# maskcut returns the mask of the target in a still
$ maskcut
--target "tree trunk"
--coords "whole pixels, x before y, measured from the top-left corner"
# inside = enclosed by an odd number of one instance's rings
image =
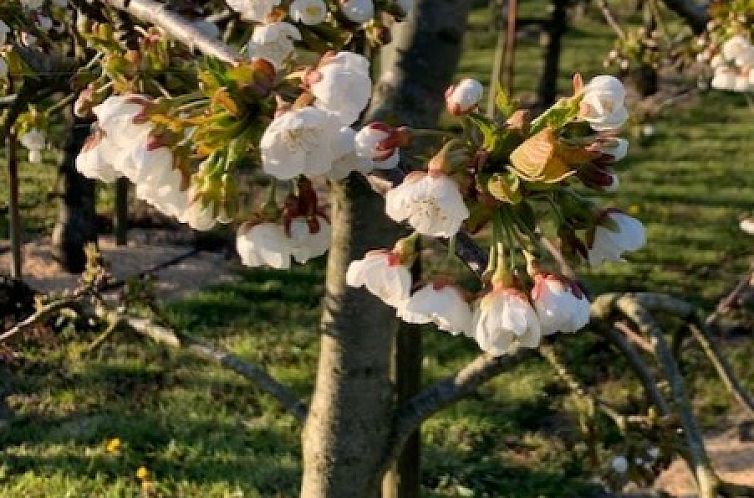
[[[385,217],[382,199],[373,193],[364,180],[353,175],[345,181],[332,186],[331,198],[333,227],[332,243],[328,260],[326,292],[320,358],[315,391],[303,435],[304,471],[301,496],[308,498],[378,498],[380,477],[377,472],[384,451],[391,420],[390,354],[394,335],[398,326],[394,310],[364,290],[346,286],[345,274],[350,261],[363,257],[365,251],[391,245],[399,234],[398,227]]]
[[[551,18],[546,27],[547,42],[545,51],[543,72],[539,83],[536,106],[537,110],[544,110],[555,102],[558,92],[558,79],[560,68],[560,60],[562,48],[562,39],[567,30],[567,8],[568,0],[553,0]]]
[[[89,132],[85,123],[77,119],[71,120],[74,124],[64,149],[64,154],[59,167],[59,173],[63,180],[63,192],[59,202],[58,218],[52,234],[52,248],[54,257],[67,272],[78,273],[84,271],[86,260],[84,249],[85,244],[97,240],[95,204],[95,183],[79,174],[75,166],[76,158]]]
[[[307,423],[302,435],[304,467],[301,496],[308,498],[375,498],[380,495],[381,475],[392,421],[393,395],[390,372],[393,343],[398,325],[394,310],[363,290],[347,287],[344,275],[351,261],[362,257],[367,250],[392,246],[402,230],[384,216],[384,201],[373,192],[362,178],[353,176],[332,186],[332,217],[333,235],[328,264],[322,339],[317,379]],[[423,0],[418,2],[409,19],[395,30],[393,48],[387,52],[382,76],[377,84],[369,118],[418,126],[430,126],[435,123],[443,104],[442,96],[455,71],[460,52],[470,0]]]

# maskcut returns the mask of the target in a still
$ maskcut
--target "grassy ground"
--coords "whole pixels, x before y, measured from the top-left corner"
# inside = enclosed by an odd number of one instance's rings
[[[163,496],[200,497],[296,497],[300,470],[299,429],[293,419],[237,376],[121,334],[93,353],[85,352],[92,333],[69,333],[51,346],[28,348],[16,380],[18,393],[11,398],[19,419],[0,435],[0,497],[128,497],[137,495],[145,482],[135,475],[141,466],[149,472],[148,482]],[[587,277],[594,292],[616,289],[644,289],[675,293],[709,307],[747,265],[752,240],[737,230],[737,216],[754,210],[754,184],[748,163],[754,155],[752,112],[743,98],[710,93],[689,109],[670,111],[655,123],[657,134],[643,148],[634,143],[616,202],[644,220],[649,229],[649,248],[631,256],[629,264],[609,266]],[[591,469],[563,408],[569,400],[545,364],[533,362],[500,376],[474,396],[439,414],[424,426],[423,489],[427,497],[583,497],[589,495]],[[248,358],[265,364],[303,397],[311,391],[317,355],[317,324],[323,277],[322,263],[288,272],[246,271],[240,283],[207,290],[194,298],[167,306],[173,323]],[[603,391],[620,403],[628,403],[637,386],[621,379],[626,367],[587,332],[558,340],[570,362],[585,379],[600,379]],[[609,31],[588,18],[566,37],[561,88],[566,91],[573,67],[589,76],[600,71],[602,56],[612,43]],[[452,371],[477,352],[472,343],[427,330],[424,372],[426,383]],[[30,230],[44,230],[52,210],[43,200],[51,175],[24,165],[23,201]],[[711,426],[726,412],[727,400],[707,367],[695,367],[687,372],[704,421]],[[460,72],[485,77],[495,39],[484,32],[486,13],[479,9],[472,19],[476,32],[470,33]],[[538,41],[525,39],[518,55],[517,92],[523,96],[534,89],[540,65]],[[732,352],[737,367],[749,386],[754,386],[753,345],[738,345]],[[542,2],[533,0],[523,3],[523,16],[543,16]]]

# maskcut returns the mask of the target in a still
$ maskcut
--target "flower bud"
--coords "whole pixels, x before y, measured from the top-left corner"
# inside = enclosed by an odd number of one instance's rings
[[[456,116],[464,115],[470,112],[477,106],[483,95],[484,89],[480,82],[474,79],[467,78],[460,81],[459,83],[448,88],[445,93],[446,107],[449,113]]]
[[[355,149],[357,154],[361,157],[373,161],[376,168],[381,169],[390,169],[396,167],[400,160],[399,147],[408,145],[410,141],[411,137],[408,131],[405,127],[395,128],[380,122],[374,122],[365,126],[356,134],[355,141]]]

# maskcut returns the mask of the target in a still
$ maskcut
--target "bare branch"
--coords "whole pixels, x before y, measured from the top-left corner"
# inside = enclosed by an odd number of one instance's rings
[[[689,452],[692,466],[700,493],[700,498],[716,498],[719,480],[712,467],[704,445],[703,437],[686,394],[684,381],[677,364],[665,339],[662,330],[644,305],[631,294],[626,294],[615,301],[616,307],[636,324],[642,332],[651,338],[657,360],[663,372],[669,383],[675,407],[678,412]]]
[[[736,304],[736,302],[744,292],[744,291],[750,287],[750,284],[754,278],[754,271],[750,271],[740,279],[735,288],[728,294],[719,301],[714,312],[709,315],[705,321],[706,326],[712,326],[724,314],[730,311]]]
[[[189,352],[200,358],[214,362],[235,372],[250,381],[262,391],[272,396],[300,422],[305,422],[307,415],[307,409],[304,403],[300,400],[285,386],[274,378],[262,367],[246,361],[232,354],[214,347],[188,334],[159,325],[147,319],[129,317],[123,319],[133,330],[160,343]]]
[[[509,370],[534,356],[534,351],[530,349],[521,349],[514,354],[496,357],[486,354],[482,354],[455,374],[432,384],[419,393],[396,410],[392,436],[391,453],[386,460],[385,465],[389,464],[401,451],[403,446],[408,438],[420,425],[423,421],[444,408],[476,391],[479,387],[503,372]]]
[[[576,378],[566,365],[564,364],[555,350],[550,344],[542,344],[539,349],[540,354],[552,367],[561,379],[575,395],[581,398],[613,420],[615,424],[622,432],[626,431],[629,425],[649,425],[652,423],[649,417],[638,415],[626,415],[621,413],[607,402],[588,391]],[[673,423],[672,417],[667,417],[668,414],[663,414],[670,423]]]
[[[743,387],[735,375],[731,365],[725,358],[716,342],[712,340],[704,326],[698,326],[693,323],[689,323],[688,327],[696,341],[697,341],[714,367],[726,388],[749,414],[750,416],[754,415],[754,399],[750,393]]]
[[[613,325],[615,329],[621,333],[634,345],[638,347],[645,352],[650,354],[654,354],[654,349],[651,343],[640,334],[638,332],[634,331],[628,323],[624,321],[616,321]]]
[[[609,6],[605,0],[597,0],[597,5],[600,9],[606,22],[615,32],[617,36],[621,39],[625,39],[626,35],[624,31],[616,19]]]
[[[625,356],[644,388],[647,395],[651,401],[658,409],[661,415],[668,415],[672,413],[672,409],[659,389],[657,385],[657,381],[648,364],[630,341],[619,331],[608,326],[603,333]]]
[[[5,341],[18,334],[37,325],[56,313],[66,308],[72,308],[77,304],[81,297],[82,293],[74,293],[73,295],[53,301],[43,306],[32,314],[15,324],[0,335],[0,343]]]
[[[230,64],[235,65],[243,60],[238,52],[220,40],[209,36],[200,30],[195,25],[178,14],[167,9],[165,4],[151,0],[102,0],[107,4],[115,8],[126,12],[143,22],[152,24],[162,29],[175,39],[189,47],[209,56],[213,57]]]

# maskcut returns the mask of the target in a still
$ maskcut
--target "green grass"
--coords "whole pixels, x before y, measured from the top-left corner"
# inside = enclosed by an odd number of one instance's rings
[[[150,470],[158,495],[188,497],[297,497],[300,469],[299,426],[273,402],[236,375],[121,333],[93,353],[85,352],[93,332],[68,332],[50,344],[27,346],[15,380],[18,392],[10,399],[19,416],[10,429],[0,433],[0,497],[132,497],[141,491],[135,472],[142,465]],[[738,230],[736,217],[754,211],[754,180],[749,163],[754,156],[752,111],[742,97],[708,93],[690,108],[670,109],[655,122],[657,134],[642,147],[634,139],[619,193],[607,202],[629,209],[649,226],[649,247],[629,257],[629,262],[585,274],[594,293],[612,290],[650,290],[674,293],[709,308],[747,265],[753,241]],[[601,472],[586,461],[573,415],[564,408],[572,404],[549,369],[543,362],[533,362],[501,375],[470,398],[433,417],[423,428],[424,494],[429,497],[588,497],[592,473]],[[239,283],[217,287],[166,308],[173,323],[269,368],[303,397],[311,392],[318,350],[317,329],[324,270],[321,263],[287,272],[245,271]],[[627,368],[601,341],[588,333],[558,338],[558,344],[577,374],[622,406],[636,404],[638,386],[623,375]],[[601,72],[602,57],[612,44],[610,31],[589,16],[566,37],[560,91],[567,92],[573,67],[588,77]],[[458,368],[478,351],[472,343],[426,329],[425,336],[424,381],[428,383]],[[45,198],[54,177],[53,169],[22,165],[22,198],[27,231],[45,232],[54,210]],[[704,423],[713,427],[727,411],[728,398],[698,354],[690,354],[686,373]],[[485,33],[486,11],[475,10],[460,73],[476,75],[486,82],[494,38]],[[517,58],[517,94],[523,98],[534,91],[541,64],[537,40],[523,39]],[[754,388],[753,345],[749,342],[729,349],[736,367],[747,385]],[[528,0],[522,4],[523,16],[545,16],[541,1]],[[124,441],[121,451],[108,454],[106,442],[115,436]],[[619,452],[622,442],[609,430],[605,439]]]

